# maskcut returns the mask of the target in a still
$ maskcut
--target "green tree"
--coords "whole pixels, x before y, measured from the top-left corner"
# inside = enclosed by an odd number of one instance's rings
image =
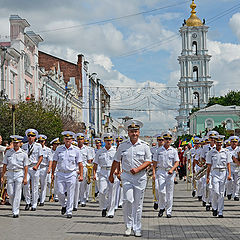
[[[41,134],[45,134],[48,138],[49,141],[56,137],[60,136],[63,129],[63,125],[62,118],[60,112],[55,107],[43,105],[41,102],[35,102],[31,101],[29,102],[19,102],[16,107],[15,114],[16,124],[16,129],[15,131],[17,135],[25,136],[25,131],[29,128],[33,128],[37,130]],[[0,133],[3,137],[3,139],[9,139],[9,137],[12,133],[12,108],[7,103],[3,103],[0,107]]]
[[[225,106],[235,105],[240,106],[240,91],[229,91],[225,96],[215,97],[210,98],[208,103],[207,106],[208,107],[213,105],[218,104]]]

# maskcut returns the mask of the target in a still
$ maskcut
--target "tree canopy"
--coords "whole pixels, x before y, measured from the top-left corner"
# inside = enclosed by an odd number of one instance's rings
[[[29,102],[20,102],[16,105],[15,114],[15,133],[18,135],[25,136],[25,131],[29,128],[33,128],[37,130],[39,134],[43,134],[47,136],[50,142],[53,138],[59,137],[63,129],[63,124],[60,112],[55,108],[51,106],[46,106],[39,102],[35,102],[31,101]],[[0,134],[5,140],[9,140],[9,136],[13,134],[12,129],[12,107],[7,103],[3,103],[0,107]]]
[[[240,106],[240,91],[231,91],[226,94],[226,95],[218,97],[214,97],[210,98],[208,103],[207,106],[207,107],[211,106],[215,104],[219,104],[224,106],[228,106],[235,105]]]

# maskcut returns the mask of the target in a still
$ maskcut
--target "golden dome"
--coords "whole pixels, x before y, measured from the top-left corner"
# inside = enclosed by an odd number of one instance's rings
[[[196,10],[195,12],[196,4],[195,5],[194,0],[192,0],[192,4],[190,6],[191,10],[192,8],[191,15],[187,21],[186,20],[186,25],[189,26],[202,26],[203,24],[201,20],[196,16]]]

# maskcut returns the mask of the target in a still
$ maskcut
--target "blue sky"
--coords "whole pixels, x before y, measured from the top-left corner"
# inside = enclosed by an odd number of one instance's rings
[[[181,52],[181,39],[177,38],[184,19],[190,16],[190,7],[191,1],[177,0],[90,0],[86,1],[82,0],[53,0],[49,1],[45,0],[40,1],[34,0],[30,1],[24,0],[0,0],[1,7],[0,12],[1,36],[9,35],[9,15],[16,14],[30,22],[32,30],[41,35],[45,41],[38,47],[42,50],[73,62],[77,62],[77,54],[82,53],[90,63],[90,72],[96,72],[111,95],[113,104],[119,103],[119,107],[128,108],[127,99],[132,99],[136,93],[144,86],[148,85],[160,92],[168,101],[160,101],[151,106],[151,109],[161,109],[157,112],[152,112],[150,122],[148,112],[122,111],[113,111],[112,115],[117,118],[129,115],[136,117],[144,122],[144,134],[154,134],[164,129],[173,128],[176,124],[175,117],[177,113],[173,111],[167,111],[163,109],[170,104],[169,108],[178,107],[178,99],[172,94],[172,98],[161,92],[164,87],[171,86],[176,87],[180,73],[177,58]],[[195,0],[197,15],[200,19],[206,18],[206,25],[209,26],[208,41],[209,54],[213,56],[210,63],[210,72],[215,85],[212,90],[212,94],[221,95],[230,90],[240,89],[240,72],[240,47],[239,43],[240,35],[240,2],[235,0]],[[74,26],[96,22],[103,20],[120,17],[154,9],[178,4],[183,2],[183,4],[142,15],[126,18],[116,21],[110,21],[100,24],[95,24],[71,28]],[[119,57],[124,54],[129,53],[137,49],[144,49],[152,43],[166,42],[148,50],[131,56]],[[210,19],[231,8],[233,12],[210,23]],[[125,86],[134,86],[130,93],[126,93]],[[117,93],[122,95],[123,103],[118,102]],[[147,108],[147,102],[142,101],[142,109]],[[119,89],[107,88],[110,86],[123,86]],[[175,36],[171,41],[167,41],[171,36]],[[66,28],[57,32],[57,28]],[[236,4],[236,8],[232,8]]]

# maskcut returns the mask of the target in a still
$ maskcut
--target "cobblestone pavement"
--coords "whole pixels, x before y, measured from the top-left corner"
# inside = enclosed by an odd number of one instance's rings
[[[9,206],[0,206],[0,240],[37,240],[44,239],[48,240],[61,239],[75,239],[135,239],[134,235],[128,238],[123,236],[125,230],[123,221],[122,210],[117,210],[114,219],[101,218],[101,213],[98,207],[98,203],[93,203],[89,202],[85,208],[79,207],[78,211],[74,212],[72,220],[60,215],[60,206],[56,203],[51,203],[47,202],[44,207],[38,207],[37,212],[24,211],[24,202],[21,206],[20,218],[16,219],[12,218]],[[191,192],[186,190],[186,182],[181,182],[175,186],[174,206],[171,220],[164,215],[161,219],[157,217],[158,212],[153,210],[152,192],[150,186],[146,191],[144,203],[142,225],[142,239],[213,239],[240,239],[240,202],[225,200],[225,205],[224,218],[220,219],[212,216],[212,212],[206,212],[197,198],[191,198]]]

